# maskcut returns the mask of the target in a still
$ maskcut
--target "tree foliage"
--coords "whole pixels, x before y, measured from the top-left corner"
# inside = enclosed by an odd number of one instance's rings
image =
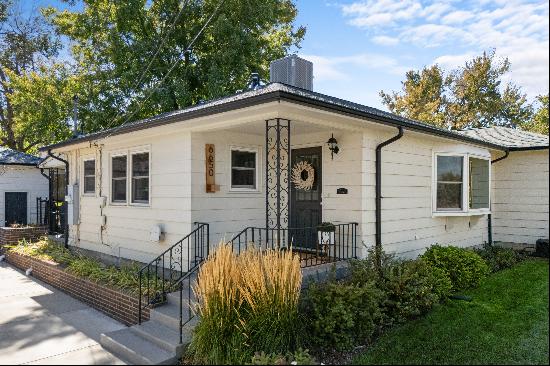
[[[200,101],[230,94],[246,86],[251,72],[259,72],[266,78],[270,61],[283,56],[293,47],[298,47],[305,33],[305,28],[293,26],[297,11],[293,0],[225,0],[212,20],[189,52],[183,52],[218,6],[220,0],[157,0],[152,2],[144,0],[113,1],[107,0],[84,0],[83,9],[71,11],[47,8],[48,17],[59,33],[68,37],[73,42],[72,51],[82,83],[80,115],[87,132],[120,124],[130,117],[135,119],[190,106]],[[163,46],[146,73],[147,66],[154,56],[159,45]],[[181,17],[175,22],[180,6],[184,6]]]
[[[517,127],[530,120],[532,113],[532,107],[528,102],[526,96],[518,86],[511,82],[504,82],[504,76],[510,71],[510,63],[508,59],[498,60],[493,51],[474,58],[468,62],[462,67],[447,73],[437,65],[426,67],[421,71],[410,71],[406,73],[406,77],[402,84],[402,92],[380,93],[384,104],[394,113],[441,127],[457,129],[497,126]]]
[[[26,152],[34,150],[38,144],[52,142],[67,137],[68,131],[62,106],[67,83],[62,66],[50,62],[56,56],[61,46],[58,38],[53,30],[40,13],[24,17],[18,10],[18,4],[8,0],[0,0],[0,145]]]
[[[522,124],[522,128],[528,131],[548,135],[549,133],[549,95],[547,94],[545,95],[540,95],[537,97],[538,105],[537,109],[530,120],[526,123]]]

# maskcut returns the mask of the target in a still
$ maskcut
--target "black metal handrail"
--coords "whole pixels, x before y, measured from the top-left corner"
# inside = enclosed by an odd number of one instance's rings
[[[190,233],[149,263],[141,268],[138,273],[139,281],[139,295],[138,324],[142,322],[142,312],[145,308],[166,302],[168,293],[179,291],[180,299],[180,342],[182,337],[182,327],[193,318],[191,307],[191,283],[193,275],[197,273],[200,266],[206,259],[209,254],[209,224],[203,223],[194,223],[198,226]],[[189,315],[187,319],[183,319],[183,287],[186,279],[188,283],[188,299]]]
[[[283,250],[292,247],[293,251],[300,255],[302,267],[308,267],[350,259],[357,258],[357,233],[358,223],[343,223],[334,225],[334,231],[323,236],[319,232],[317,227],[289,228],[270,228],[248,227],[236,235],[231,240],[234,250],[239,253],[250,245],[253,245],[261,250],[270,249],[279,249]]]

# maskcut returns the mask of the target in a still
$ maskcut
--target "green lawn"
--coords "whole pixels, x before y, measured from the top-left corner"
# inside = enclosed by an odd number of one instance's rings
[[[382,336],[364,353],[354,359],[354,364],[549,364],[549,268],[548,261],[540,260],[528,260],[511,269],[494,274],[484,281],[480,287],[463,293],[473,297],[473,302],[455,301],[437,307],[426,316],[391,330]]]

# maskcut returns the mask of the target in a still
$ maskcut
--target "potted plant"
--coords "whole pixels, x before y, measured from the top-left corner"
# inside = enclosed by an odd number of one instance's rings
[[[318,236],[318,245],[322,250],[325,255],[330,255],[330,248],[333,248],[335,244],[335,233],[336,227],[333,223],[329,222],[324,222],[317,226]]]

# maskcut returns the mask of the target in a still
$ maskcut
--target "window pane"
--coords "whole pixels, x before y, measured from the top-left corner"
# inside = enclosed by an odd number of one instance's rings
[[[132,202],[137,203],[149,203],[149,178],[134,178],[132,181]]]
[[[95,177],[95,160],[91,160],[87,161],[84,161],[84,175],[86,176],[90,176],[94,175]]]
[[[463,157],[455,156],[437,156],[437,176],[438,182],[444,181],[449,182],[462,182],[463,170]]]
[[[121,178],[126,177],[127,163],[127,157],[125,156],[118,156],[112,158],[112,177],[115,178]]]
[[[246,170],[232,169],[232,187],[241,188],[256,188],[255,181],[255,170]]]
[[[113,201],[118,202],[125,202],[126,200],[126,179],[120,179],[118,180],[113,180],[112,184],[112,188],[113,192],[112,193]]]
[[[462,210],[462,184],[446,183],[437,183],[437,210]]]
[[[132,176],[148,176],[149,174],[149,153],[141,153],[133,155],[132,156]]]
[[[84,193],[94,193],[95,191],[95,177],[93,176],[91,177],[85,177],[84,180]]]
[[[238,167],[255,168],[256,160],[256,154],[255,152],[233,151],[232,152],[232,167]]]
[[[488,160],[474,158],[470,158],[470,208],[474,209],[489,208],[489,169],[490,165]]]

